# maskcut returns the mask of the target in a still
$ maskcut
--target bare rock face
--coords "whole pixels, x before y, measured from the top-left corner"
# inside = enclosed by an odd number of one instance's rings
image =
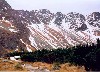
[[[87,19],[89,24],[95,27],[96,27],[100,28],[100,13],[98,12],[93,12],[93,13],[89,15]]]
[[[26,49],[26,45],[27,44],[31,44],[30,43],[29,38],[29,31],[26,26],[26,23],[23,22],[26,22],[24,21],[29,22],[25,20],[27,19],[22,18],[20,15],[21,14],[20,11],[12,9],[10,5],[4,0],[0,0],[0,46],[1,52],[0,50],[1,55],[8,52],[13,51],[17,48],[18,49],[20,50],[18,51],[26,50],[25,47]],[[27,43],[25,45],[24,43],[22,43],[20,39],[23,39],[24,42]],[[27,13],[27,11],[22,12],[25,13]]]
[[[57,12],[55,15],[55,19],[54,23],[58,25],[61,25],[63,21],[63,20],[65,17],[65,15],[60,12]]]
[[[12,9],[10,5],[4,0],[0,0],[0,12],[6,12],[8,10]]]
[[[74,30],[83,31],[87,29],[87,25],[85,23],[85,16],[81,14],[73,12],[69,13],[68,13],[65,20],[66,24],[68,21],[70,24],[70,29],[74,28]]]
[[[10,5],[4,0],[0,0],[0,48],[0,53],[12,51],[16,50],[14,49],[19,49],[20,51],[25,50],[29,51],[27,50],[32,49],[30,50],[40,49],[47,49],[56,48],[54,49],[61,47],[59,48],[64,48],[72,46],[79,44],[83,44],[95,42],[96,38],[98,38],[100,33],[100,13],[98,12],[94,12],[88,16],[86,17],[83,15],[79,13],[73,12],[67,13],[69,14],[64,14],[60,12],[58,12],[55,14],[46,9],[34,10],[30,11],[18,10],[12,9]]]

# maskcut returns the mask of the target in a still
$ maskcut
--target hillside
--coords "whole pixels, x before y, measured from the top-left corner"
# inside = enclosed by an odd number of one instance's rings
[[[100,38],[100,13],[98,12],[94,12],[86,16],[83,15],[79,13],[73,12],[68,13],[64,14],[60,12],[54,13],[46,9],[42,9],[29,11],[19,10],[12,9],[10,5],[4,0],[0,0],[0,33],[1,31],[0,38],[1,38],[0,45],[1,48],[0,53],[1,55],[7,52],[16,51],[14,50],[23,51],[28,51],[30,52],[41,49],[51,49],[62,48],[71,47],[79,44],[83,44],[90,43],[88,44],[95,43],[96,43],[96,38]]]
[[[12,8],[7,2],[7,0],[0,0],[0,71],[23,71],[28,72],[26,71],[43,72],[86,72],[85,70],[89,71],[93,70],[94,71],[99,71],[100,69],[100,22],[100,12],[93,12],[87,15],[84,15],[80,13],[74,12],[66,13],[58,12],[54,13],[47,9],[41,9],[28,11],[22,10],[17,10]],[[10,57],[14,57],[15,56],[19,56],[20,58],[19,60],[15,60],[15,61],[10,60]]]

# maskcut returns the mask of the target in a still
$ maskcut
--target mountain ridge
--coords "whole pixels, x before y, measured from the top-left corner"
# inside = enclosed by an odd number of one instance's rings
[[[46,9],[34,10],[30,11],[18,10],[12,9],[10,5],[4,0],[1,0],[0,3],[0,29],[4,29],[3,30],[8,31],[11,33],[14,33],[14,35],[9,37],[11,39],[7,41],[4,40],[9,38],[5,37],[0,43],[2,43],[0,44],[3,49],[7,49],[10,48],[10,49],[14,50],[18,49],[20,51],[25,50],[32,51],[40,49],[50,49],[55,48],[53,49],[60,48],[64,48],[72,46],[79,44],[84,44],[89,43],[96,42],[96,38],[100,38],[100,13],[98,12],[94,12],[86,17],[83,15],[75,12],[71,12],[66,14],[64,14],[60,12],[55,13],[51,13],[50,11]],[[10,42],[13,44],[9,47],[10,43],[9,45]],[[0,35],[1,38],[5,36]],[[4,44],[3,46],[2,44],[3,42]],[[0,30],[1,32],[2,30]],[[7,42],[9,43],[6,43]]]

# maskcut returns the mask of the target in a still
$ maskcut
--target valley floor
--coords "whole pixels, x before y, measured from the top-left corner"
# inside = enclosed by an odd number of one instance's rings
[[[15,62],[17,61],[13,61],[6,59],[0,59],[0,71],[8,71],[6,72],[11,71],[12,71],[16,72],[14,71],[19,72],[86,72],[84,67],[81,67],[68,64],[70,63],[61,64],[53,63],[55,64],[50,64],[39,62],[33,62],[35,63],[31,62],[25,62],[19,61]]]

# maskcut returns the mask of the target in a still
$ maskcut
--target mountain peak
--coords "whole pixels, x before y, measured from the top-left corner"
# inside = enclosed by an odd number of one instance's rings
[[[100,13],[98,12],[94,12],[88,16],[87,19],[89,24],[95,27],[96,27],[100,28]]]
[[[40,49],[47,48],[45,49],[56,48],[65,48],[68,46],[73,46],[79,44],[83,44],[95,42],[95,38],[100,34],[98,29],[100,28],[100,13],[96,12],[93,13],[86,18],[85,17],[85,16],[79,13],[73,12],[67,13],[69,14],[64,14],[61,12],[53,13],[50,11],[46,9],[34,10],[30,11],[18,10],[12,9],[10,5],[4,0],[0,0],[0,32],[1,32],[0,36],[3,37],[4,37],[1,42],[0,40],[1,48],[2,49],[8,49],[8,47],[12,50],[18,49],[23,50],[32,49],[30,50]],[[6,32],[9,35],[5,36]],[[16,32],[10,30],[14,29]],[[90,26],[95,26],[96,28],[96,29],[93,27]],[[1,33],[4,32],[3,34]],[[3,17],[3,21],[2,19]],[[88,28],[88,32],[87,30]]]
[[[0,11],[4,11],[10,9],[12,9],[10,5],[4,0],[0,0]]]

